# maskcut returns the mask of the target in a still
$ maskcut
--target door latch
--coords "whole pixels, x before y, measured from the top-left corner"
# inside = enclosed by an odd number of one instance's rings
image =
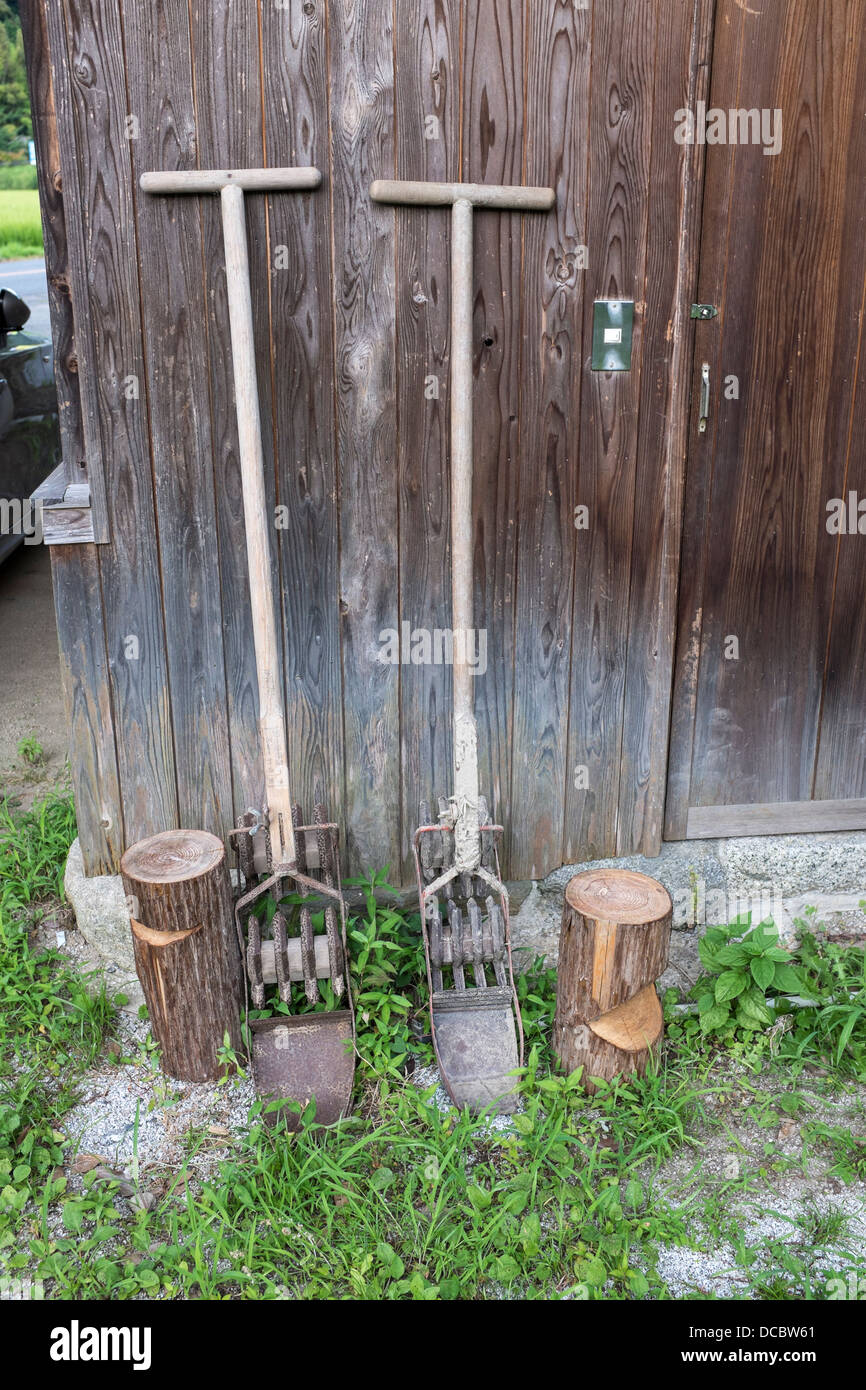
[[[702,434],[706,432],[709,415],[710,401],[710,367],[708,363],[703,363],[701,371],[701,386],[700,401],[699,432]]]

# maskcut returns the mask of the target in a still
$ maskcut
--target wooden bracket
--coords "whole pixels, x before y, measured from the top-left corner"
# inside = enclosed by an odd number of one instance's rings
[[[68,483],[66,465],[61,463],[33,494],[31,500],[41,504],[43,542],[47,545],[94,543],[95,537],[91,507],[90,488],[88,482]]]

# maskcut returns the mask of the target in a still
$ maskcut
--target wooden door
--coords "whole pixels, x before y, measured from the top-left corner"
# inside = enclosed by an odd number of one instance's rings
[[[708,121],[700,272],[694,300],[718,307],[718,316],[697,324],[665,837],[669,838],[866,827],[866,500],[866,398],[864,295],[866,272],[866,0],[718,0]],[[700,432],[700,386],[705,365],[710,382],[708,423]],[[704,131],[698,111],[695,138]]]

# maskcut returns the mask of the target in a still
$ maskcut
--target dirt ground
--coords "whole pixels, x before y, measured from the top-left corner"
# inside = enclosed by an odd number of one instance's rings
[[[67,754],[67,738],[51,582],[50,556],[47,547],[22,545],[0,568],[0,796],[14,797],[24,808],[62,782]],[[19,741],[33,735],[44,748],[44,763],[33,767],[18,755]]]

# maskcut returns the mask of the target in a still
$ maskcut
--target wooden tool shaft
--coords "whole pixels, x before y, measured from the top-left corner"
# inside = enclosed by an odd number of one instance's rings
[[[490,185],[402,180],[376,180],[371,184],[370,195],[374,201],[392,204],[423,206],[447,206],[466,201],[473,206],[501,210],[524,211],[550,211],[555,203],[555,191],[549,188],[514,185]]]
[[[230,170],[187,170],[146,172],[141,176],[140,185],[143,191],[153,194],[172,195],[215,193],[230,185],[246,192],[303,191],[317,189],[321,183],[321,171],[312,167],[293,168],[269,168]]]
[[[473,208],[470,201],[462,199],[455,202],[452,209],[451,438],[452,623],[454,635],[453,668],[454,742],[454,788],[459,816],[455,831],[455,854],[458,870],[472,871],[479,863],[480,847],[478,808],[479,790],[477,728],[474,713],[473,673],[469,658],[470,636],[474,624],[473,607],[472,507],[473,489],[473,382],[472,321],[474,266],[473,243]]]
[[[281,661],[272,591],[272,566],[259,401],[256,372],[254,333],[243,189],[237,182],[221,187],[221,199],[230,326],[252,618],[259,696],[259,725],[274,868],[292,865],[295,860],[286,734],[283,709]]]
[[[453,666],[455,838],[455,864],[459,873],[473,873],[480,863],[478,741],[474,710],[473,671],[469,660],[471,635],[474,631],[472,519],[473,483],[473,212],[475,207],[523,212],[551,210],[555,204],[555,191],[551,188],[419,181],[377,180],[369,187],[372,200],[383,203],[435,207],[452,206],[451,411],[451,501]]]

